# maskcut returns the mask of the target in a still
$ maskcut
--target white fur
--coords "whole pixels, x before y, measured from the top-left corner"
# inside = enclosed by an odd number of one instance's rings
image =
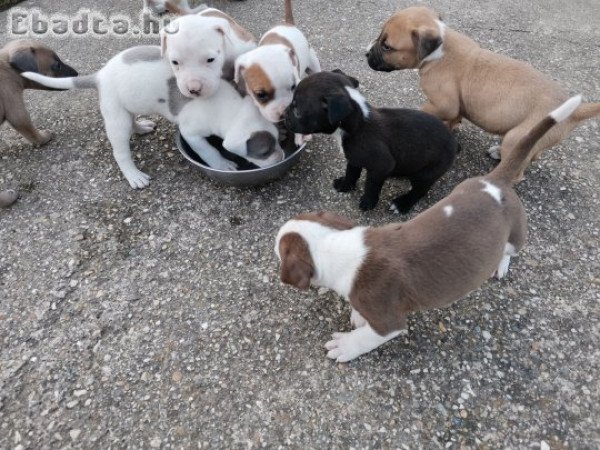
[[[374,331],[368,323],[363,326],[356,329],[350,332],[339,332],[332,335],[333,339],[326,343],[325,347],[328,351],[327,357],[340,363],[350,361],[361,355],[371,351],[399,335],[402,331],[395,331],[385,336],[381,336]]]
[[[571,98],[565,102],[559,107],[550,113],[550,115],[556,122],[560,122],[565,120],[579,107],[582,101],[582,95],[578,95]]]
[[[368,250],[364,242],[364,232],[368,227],[356,227],[349,230],[336,230],[308,220],[290,220],[280,229],[276,239],[276,252],[279,256],[279,243],[282,236],[287,233],[295,232],[301,235],[307,243],[314,263],[315,274],[311,281],[313,285],[326,287],[335,291],[348,300],[356,276],[367,254]]]
[[[507,275],[509,269],[510,261],[511,257],[516,256],[517,253],[515,247],[509,243],[505,244],[504,252],[503,256],[499,264],[497,269],[496,274],[497,279],[501,279]]]
[[[339,150],[342,155],[344,154],[343,141],[343,133],[346,133],[340,128],[338,128],[333,134],[333,138],[334,138]]]
[[[437,49],[422,60],[420,65],[422,65],[426,62],[432,61],[440,59],[444,56],[444,52],[443,48],[444,46],[443,41],[445,34],[446,25],[442,22],[438,20],[437,24],[442,42],[442,43]]]
[[[355,328],[359,328],[367,324],[367,322],[364,318],[356,309],[352,308],[351,311],[351,315],[350,319],[351,325]]]
[[[500,160],[501,158],[501,146],[499,145],[495,145],[491,147],[490,147],[487,152],[490,157],[496,160]]]
[[[247,157],[246,141],[253,132],[267,131],[277,138],[278,132],[275,125],[264,119],[249,98],[244,99],[227,81],[220,81],[214,94],[207,98],[186,99],[175,89],[169,90],[168,80],[174,77],[169,62],[163,59],[127,64],[124,51],[113,58],[94,76],[96,86],[100,94],[100,107],[105,123],[107,134],[113,148],[113,154],[123,174],[133,188],[143,188],[149,184],[149,176],[137,169],[132,159],[129,140],[133,131],[148,133],[150,124],[146,122],[134,122],[134,116],[157,114],[180,126],[181,133],[193,149],[213,168],[223,170],[235,170],[235,164],[221,156],[219,152],[204,139],[212,134],[222,137],[226,149],[243,157]],[[56,87],[58,79],[62,88],[75,88],[79,78],[52,78],[33,73],[24,73],[25,77],[50,87]],[[279,148],[269,159],[261,161],[251,161],[261,166],[268,166],[283,159],[284,152]],[[173,111],[169,105],[169,99],[176,95],[182,102],[178,111]]]
[[[270,81],[275,93],[274,98],[268,103],[264,105],[255,100],[256,104],[266,119],[275,122],[279,122],[287,107],[291,104],[293,96],[293,87],[305,76],[307,69],[314,73],[322,70],[315,52],[310,46],[304,34],[297,27],[285,25],[272,28],[266,34],[275,33],[286,39],[292,45],[292,49],[282,44],[270,44],[262,45],[259,41],[259,47],[241,56],[236,62],[236,82],[239,76],[244,77],[244,69],[256,64],[260,66],[266,74]],[[254,98],[253,92],[248,93]]]
[[[482,184],[485,186],[482,190],[482,191],[487,193],[488,194],[498,202],[498,204],[501,204],[502,198],[502,190],[492,183],[486,180],[481,180]]]
[[[365,98],[357,89],[346,86],[346,89],[353,101],[357,103],[361,110],[364,118],[369,118],[370,112],[369,107]]]
[[[445,205],[443,209],[446,216],[447,217],[451,217],[454,212],[454,207],[451,205],[447,205],[446,207]]]

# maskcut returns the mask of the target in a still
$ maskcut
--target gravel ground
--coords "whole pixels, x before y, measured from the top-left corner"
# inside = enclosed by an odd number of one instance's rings
[[[330,137],[317,137],[299,165],[281,181],[261,188],[242,190],[217,186],[190,167],[173,146],[173,127],[161,119],[157,133],[133,140],[137,163],[154,178],[149,188],[134,192],[119,174],[104,132],[94,91],[26,93],[35,124],[56,132],[56,139],[42,149],[34,149],[5,124],[0,131],[0,188],[20,187],[23,198],[13,207],[0,213],[0,448],[240,448],[244,447],[349,448],[600,448],[600,314],[599,221],[600,121],[588,121],[534,165],[518,190],[529,212],[530,240],[504,281],[492,281],[450,308],[412,315],[408,334],[345,366],[326,360],[323,345],[333,331],[349,329],[349,308],[335,294],[314,289],[305,294],[280,284],[272,242],[277,228],[297,212],[326,209],[375,226],[399,219],[387,212],[387,204],[407,184],[390,182],[376,211],[364,214],[357,209],[359,193],[337,194],[330,183],[343,172],[344,162]],[[475,1],[431,0],[449,24],[499,52],[525,60],[591,100],[600,101],[600,3],[596,0]],[[386,0],[295,1],[297,21],[310,37],[326,69],[340,68],[360,78],[363,92],[373,104],[417,107],[423,101],[414,72],[378,73],[369,70],[362,51],[387,16],[410,2]],[[494,143],[494,138],[467,124],[457,134],[464,149],[453,168],[411,215],[431,206],[465,178],[487,172],[494,166],[483,151]],[[64,58],[84,74],[95,70],[118,51],[142,40],[86,38],[48,41]],[[281,2],[249,0],[241,3],[214,2],[258,34],[281,18]],[[20,5],[73,14],[83,6],[109,13],[139,14],[139,1],[37,0]],[[1,44],[6,40],[6,12],[0,15]]]

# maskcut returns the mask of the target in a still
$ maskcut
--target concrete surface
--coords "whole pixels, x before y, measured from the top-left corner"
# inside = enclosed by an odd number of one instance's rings
[[[451,308],[411,316],[409,334],[345,366],[327,361],[323,345],[333,331],[349,328],[349,309],[333,294],[312,290],[305,294],[279,284],[273,241],[276,229],[291,216],[301,211],[325,209],[349,216],[362,224],[383,224],[399,219],[387,212],[387,203],[406,185],[397,181],[386,186],[379,209],[365,215],[357,209],[359,193],[337,194],[330,185],[343,171],[343,159],[329,137],[319,137],[299,166],[281,181],[259,189],[240,190],[218,187],[185,163],[172,144],[173,127],[161,120],[158,133],[134,140],[135,160],[154,177],[149,189],[133,192],[120,174],[109,150],[93,91],[26,94],[37,125],[56,131],[58,137],[45,148],[34,149],[5,125],[0,132],[0,188],[18,187],[24,192],[17,205],[0,213],[0,448],[279,448],[600,448],[599,203],[600,121],[588,121],[532,168],[518,190],[529,212],[531,239],[504,281],[491,281]],[[591,100],[600,101],[600,5],[599,1],[435,0],[429,3],[442,13],[446,22],[498,51],[527,61]],[[326,69],[340,68],[360,78],[364,94],[376,105],[418,106],[423,99],[414,72],[386,74],[369,71],[362,51],[389,13],[411,2],[386,0],[296,1],[296,18],[315,46]],[[412,214],[431,206],[464,178],[486,172],[494,166],[483,151],[495,142],[492,137],[467,124],[458,135],[464,150],[453,168]],[[84,39],[50,42],[68,62],[84,73],[96,70],[117,51],[138,43],[137,39]],[[281,18],[281,1],[214,2],[258,34]],[[22,3],[49,12],[75,13],[80,7],[137,15],[140,1],[42,0]]]

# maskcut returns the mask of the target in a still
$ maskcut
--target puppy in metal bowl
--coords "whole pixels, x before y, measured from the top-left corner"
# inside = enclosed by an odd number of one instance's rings
[[[243,158],[224,149],[220,138],[212,136],[207,139],[212,146],[219,150],[222,156],[230,160],[237,166],[237,170],[218,170],[207,165],[191,148],[179,132],[176,136],[176,145],[184,157],[191,163],[200,169],[202,173],[211,179],[225,185],[236,187],[247,187],[263,185],[276,180],[284,176],[299,160],[306,147],[306,143],[298,148],[294,143],[294,135],[290,133],[280,142],[285,154],[284,160],[267,167],[259,167]]]

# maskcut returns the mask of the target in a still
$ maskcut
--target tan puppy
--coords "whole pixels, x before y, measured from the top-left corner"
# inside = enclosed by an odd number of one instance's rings
[[[349,361],[376,348],[405,330],[407,315],[412,312],[446,306],[458,300],[479,287],[494,273],[500,278],[507,274],[510,260],[524,245],[527,232],[527,217],[522,204],[512,187],[515,175],[520,172],[532,149],[543,135],[557,123],[567,119],[580,105],[581,97],[574,97],[547,116],[528,133],[494,171],[484,177],[471,178],[458,185],[449,196],[408,222],[392,224],[381,227],[357,227],[348,221],[326,213],[301,215],[286,223],[278,233],[275,249],[281,261],[281,281],[306,290],[312,284],[331,288],[347,299],[352,307],[351,322],[357,329],[346,333],[334,333],[332,341],[327,342],[328,357],[339,362]]]
[[[77,76],[77,72],[69,66],[63,63],[53,51],[39,42],[28,40],[18,40],[7,43],[4,48],[0,49],[0,125],[6,120],[33,145],[40,146],[45,144],[51,140],[53,135],[50,131],[36,129],[26,109],[23,94],[24,89],[39,89],[48,90],[48,88],[23,78],[19,74],[26,71],[36,72],[51,77],[58,77]]]
[[[459,123],[463,117],[488,132],[503,136],[501,152],[503,159],[528,132],[536,124],[551,110],[557,107],[569,97],[560,85],[526,63],[484,49],[467,36],[446,27],[437,12],[425,7],[412,7],[396,12],[385,24],[378,38],[373,42],[367,54],[369,64],[374,70],[387,71],[410,69],[419,69],[420,85],[429,101],[421,109],[442,119],[451,127]],[[600,114],[600,103],[582,104],[569,119],[557,125],[539,140],[530,154],[530,160],[536,160],[542,151],[555,145],[565,138],[580,122]],[[490,155],[499,159],[498,146],[490,150]]]

